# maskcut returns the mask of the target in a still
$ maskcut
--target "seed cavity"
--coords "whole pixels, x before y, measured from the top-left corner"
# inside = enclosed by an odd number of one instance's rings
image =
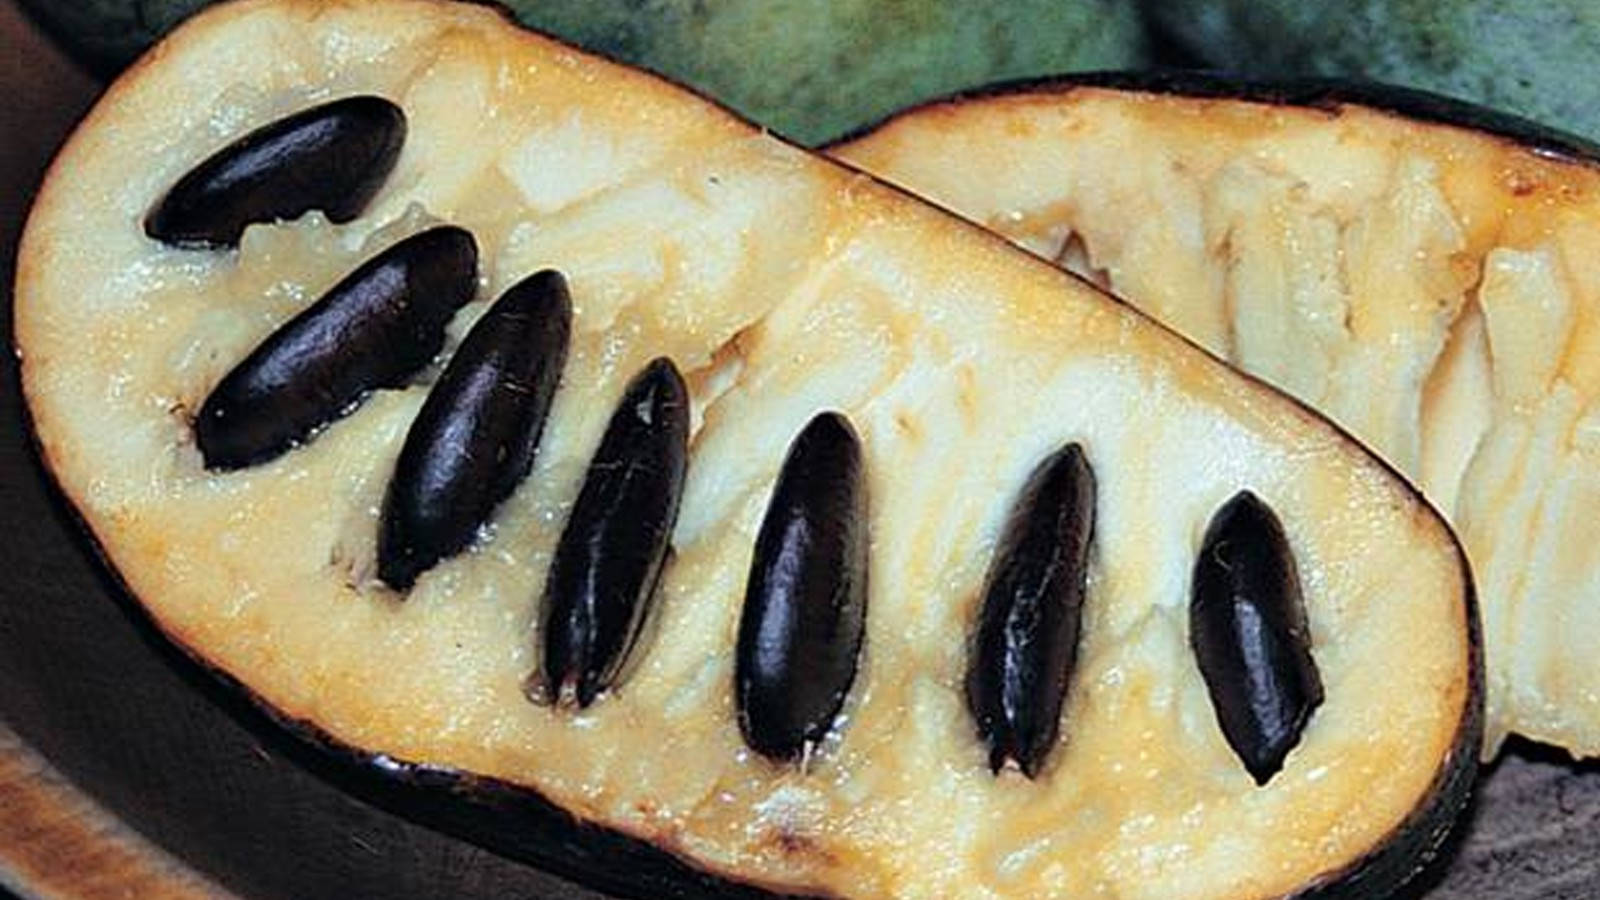
[[[1080,444],[1070,444],[1045,459],[1031,473],[1011,511],[988,573],[966,679],[967,703],[989,752],[990,769],[996,773],[1011,763],[1032,779],[1057,741],[1061,712],[1077,655],[1095,516],[1096,482]]]
[[[360,266],[309,307],[270,335],[221,380],[204,402],[194,423],[196,440],[208,470],[231,470],[267,462],[310,437],[315,430],[353,411],[372,389],[398,385],[425,366],[442,349],[446,325],[457,309],[472,297],[476,287],[477,249],[471,233],[454,226],[440,226],[401,240]]]
[[[680,372],[668,358],[657,358],[631,380],[611,418],[557,546],[543,594],[543,684],[531,684],[530,696],[563,705],[589,706],[600,692],[612,687],[640,633],[662,572],[679,507],[687,464],[690,398]]]
[[[421,573],[465,548],[496,507],[529,473],[567,354],[573,314],[565,278],[554,270],[541,270],[509,288],[471,328],[429,394],[407,434],[386,492],[379,525],[378,570],[380,579],[397,590],[409,589]]]
[[[147,236],[168,244],[194,248],[236,247],[247,224],[293,219],[312,209],[320,209],[335,223],[354,220],[383,185],[399,156],[406,136],[406,119],[398,105],[377,96],[353,96],[306,109],[252,131],[205,159],[174,185],[144,221]]]
[[[1242,491],[1221,507],[1208,526],[1193,573],[1190,612],[1190,641],[1224,736],[1258,785],[1265,785],[1281,768],[1287,753],[1297,744],[1308,720],[1325,695],[1311,651],[1311,641],[1295,562],[1278,518],[1266,504],[1249,491]]]
[[[735,663],[735,689],[739,723],[746,743],[757,752],[778,762],[803,758],[831,727],[854,680],[865,624],[868,564],[868,533],[860,442],[846,417],[828,411],[813,418],[789,448],[758,534],[739,629]]]

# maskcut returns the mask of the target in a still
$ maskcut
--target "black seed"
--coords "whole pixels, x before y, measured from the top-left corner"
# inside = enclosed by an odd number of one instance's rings
[[[203,404],[194,425],[197,443],[210,470],[234,469],[266,462],[308,437],[317,428],[351,411],[373,388],[398,385],[427,364],[442,348],[445,327],[455,311],[472,297],[476,286],[477,250],[470,232],[444,225],[400,241],[361,265],[312,305],[270,335],[222,379]]]
[[[431,391],[408,432],[385,496],[378,540],[378,577],[396,589],[407,590],[422,572],[466,547],[492,512],[529,473],[567,354],[572,314],[565,278],[553,270],[542,270],[509,288],[473,326]]]
[[[854,680],[865,623],[868,565],[868,534],[860,443],[848,420],[835,412],[816,416],[794,441],[783,464],[757,538],[739,630],[735,664],[735,685],[740,727],[748,746],[775,760],[794,760],[827,734]]]
[[[146,235],[169,244],[199,248],[236,246],[245,227],[252,223],[293,219],[312,209],[321,209],[333,223],[355,219],[381,187],[398,158],[406,136],[405,114],[392,102],[375,96],[354,96],[306,109],[250,132],[201,162],[177,182],[145,220]]]
[[[686,471],[690,400],[682,377],[669,359],[659,357],[630,382],[607,427],[561,537],[546,582],[543,599],[543,698],[559,703],[571,700],[586,708],[601,691],[611,686],[639,635],[664,564],[678,509]]]
[[[1013,507],[990,566],[966,679],[966,697],[980,736],[989,748],[991,770],[998,772],[1008,761],[1016,764],[1027,777],[1033,777],[1056,742],[1062,706],[1076,660],[1095,514],[1096,485],[1093,473],[1079,445],[1071,443],[1036,466]]]
[[[1323,699],[1323,690],[1314,660],[1296,566],[1279,520],[1268,506],[1248,491],[1241,491],[1217,512],[1207,529],[1193,573],[1190,613],[1190,641],[1225,738],[1259,786],[1279,771],[1288,752],[1297,744],[1307,720]]]

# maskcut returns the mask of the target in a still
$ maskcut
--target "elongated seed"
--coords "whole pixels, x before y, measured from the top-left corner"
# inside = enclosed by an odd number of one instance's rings
[[[543,594],[543,697],[549,701],[587,707],[601,691],[611,687],[636,641],[662,571],[677,514],[686,471],[690,400],[680,373],[669,359],[657,358],[631,381],[611,418],[557,546]]]
[[[1190,613],[1190,641],[1224,736],[1259,786],[1279,771],[1287,754],[1298,742],[1309,717],[1323,699],[1323,689],[1314,660],[1296,566],[1279,520],[1268,506],[1249,491],[1241,491],[1216,512],[1206,532],[1193,574]]]
[[[997,772],[1009,762],[1033,778],[1057,739],[1062,706],[1076,660],[1094,524],[1096,487],[1093,472],[1080,446],[1072,443],[1048,457],[1033,470],[1012,510],[988,572],[966,679],[967,703],[989,752],[991,769]]]
[[[814,417],[789,448],[758,534],[739,628],[735,665],[735,685],[740,727],[748,746],[774,760],[795,760],[827,733],[853,683],[865,622],[868,576],[866,503],[859,441],[847,418],[831,411]]]
[[[409,589],[421,573],[466,547],[499,503],[509,496],[530,470],[565,360],[571,327],[571,305],[564,277],[552,270],[543,270],[510,287],[472,327],[424,402],[407,435],[388,486],[381,515],[378,546],[378,577],[397,590]]]
[[[312,209],[323,210],[331,222],[345,222],[357,217],[383,184],[399,156],[406,134],[406,117],[396,104],[375,96],[352,96],[303,110],[248,133],[201,162],[173,186],[145,219],[146,235],[169,244],[199,248],[236,246],[247,224],[295,218]]]
[[[471,234],[455,226],[440,226],[402,240],[361,265],[308,308],[271,334],[221,380],[202,405],[194,424],[196,439],[208,469],[235,469],[266,462],[304,440],[317,428],[349,412],[374,388],[398,385],[428,363],[442,349],[445,327],[455,311],[472,297],[476,286],[477,249]]]

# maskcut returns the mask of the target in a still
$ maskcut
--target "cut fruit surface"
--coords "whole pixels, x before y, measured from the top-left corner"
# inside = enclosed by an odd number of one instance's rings
[[[1324,411],[1414,479],[1457,528],[1471,559],[1483,601],[1488,687],[1487,756],[1513,731],[1587,755],[1600,755],[1600,673],[1591,652],[1600,635],[1600,170],[1582,143],[1440,98],[1381,87],[1257,89],[1201,80],[1132,77],[1039,85],[915,109],[835,151],[838,157],[913,190],[1103,285],[1219,355]],[[1409,114],[1373,107],[1386,99]]]
[[[15,318],[24,385],[43,458],[132,592],[168,636],[280,715],[392,768],[399,761],[511,785],[728,879],[777,891],[868,897],[1238,898],[1369,895],[1399,883],[1437,846],[1473,781],[1481,702],[1472,583],[1443,521],[1390,469],[1323,419],[1092,289],[971,226],[857,173],[801,152],[666,84],[514,28],[485,7],[409,0],[363,3],[245,0],[197,17],[114,86],[60,156],[31,216],[20,257]],[[194,415],[227,372],[348,274],[401,240],[445,223],[471,232],[479,249],[477,293],[450,322],[441,358],[257,465],[208,470],[194,440]],[[395,464],[429,392],[511,366],[473,364],[440,378],[490,305],[530,274],[559,271],[570,299],[570,336],[529,475],[496,505],[465,551],[444,555],[401,594],[379,579],[378,534],[390,483],[435,470]],[[540,667],[549,566],[580,490],[622,454],[596,453],[629,385],[663,356],[682,373],[689,404],[686,468],[667,553],[639,629],[628,606],[621,661],[589,705],[529,702],[523,687]],[[1325,696],[1290,737],[1281,768],[1258,784],[1223,733],[1189,639],[1190,585],[1210,520],[1243,490],[1275,514],[1303,596],[1305,629],[1288,638],[1311,655]],[[405,113],[407,138],[391,174],[354,219],[334,225],[319,213],[246,227],[235,251],[174,248],[147,237],[140,223],[174,182],[231,140],[312,105],[349,94],[386,97]],[[1093,502],[1092,533],[1070,564],[1085,569],[1057,741],[1030,756],[1033,777],[992,767],[964,688],[987,572],[1014,509],[1079,508]],[[843,689],[840,711],[817,741],[806,711],[799,760],[753,751],[742,734],[734,671],[753,572],[763,563],[766,604],[782,649],[758,702],[774,703],[814,661]],[[1033,471],[1066,446],[1077,447],[1095,486],[1070,503],[1018,502]],[[865,572],[829,592],[805,546],[823,546]],[[828,426],[791,454],[808,421]]]

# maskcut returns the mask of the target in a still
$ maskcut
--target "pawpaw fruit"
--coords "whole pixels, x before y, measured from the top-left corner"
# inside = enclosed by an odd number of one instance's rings
[[[129,590],[170,639],[294,729],[377,773],[562,811],[574,825],[532,858],[636,896],[705,896],[720,890],[858,896],[1367,897],[1403,882],[1434,852],[1472,786],[1481,726],[1481,673],[1471,574],[1446,524],[1393,470],[1318,415],[1076,279],[905,193],[803,151],[655,78],[514,27],[488,8],[426,0],[241,0],[198,15],[117,81],[66,146],[37,198],[19,254],[14,325],[23,386],[42,458]],[[619,845],[681,860],[646,879]]]

